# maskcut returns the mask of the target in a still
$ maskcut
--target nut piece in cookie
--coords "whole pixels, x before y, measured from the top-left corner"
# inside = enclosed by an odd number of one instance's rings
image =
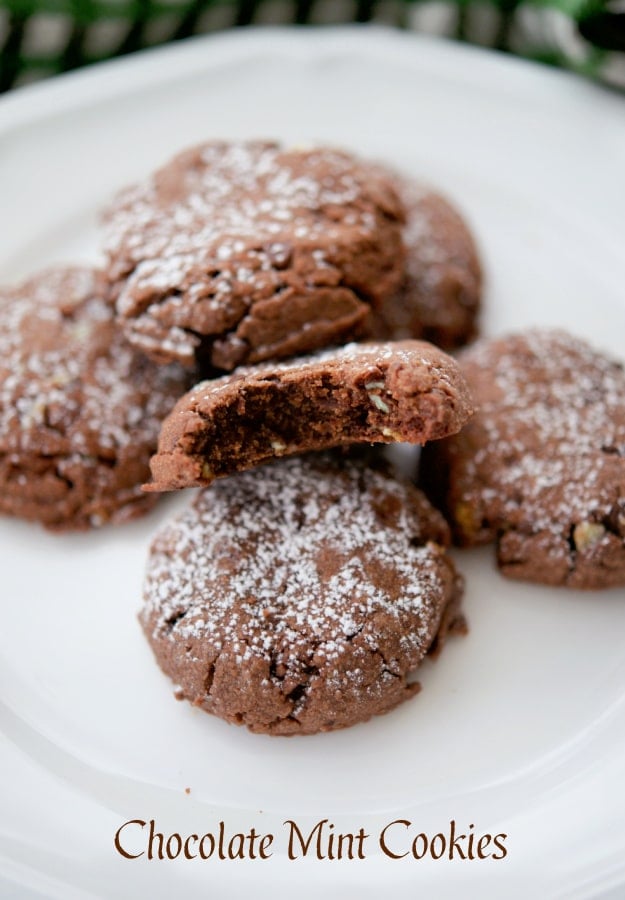
[[[161,668],[178,686],[177,695],[232,723],[245,724],[251,731],[279,735],[308,734],[342,728],[388,711],[420,689],[409,677],[430,650],[438,649],[449,630],[464,630],[459,608],[462,584],[444,550],[449,535],[445,522],[411,483],[394,478],[388,469],[369,467],[365,462],[327,453],[278,460],[256,472],[242,473],[199,494],[192,506],[158,533],[150,551],[140,622]]]
[[[482,276],[478,253],[469,228],[455,208],[442,196],[409,179],[397,177],[395,182],[398,192],[406,207],[406,224],[402,233],[406,249],[405,276],[400,289],[381,301],[371,311],[366,332],[376,339],[422,338],[448,350],[462,346],[475,338],[481,300]]]
[[[466,386],[455,361],[440,350],[424,342],[408,341],[377,344],[357,344],[284,363],[239,370],[232,375],[200,383],[180,400],[162,427],[157,454],[151,459],[152,482],[146,489],[158,491],[208,485],[215,479],[257,465],[275,457],[360,442],[408,442],[421,444],[457,432],[473,411]]]
[[[112,307],[106,298],[107,286],[101,271],[77,267],[46,270],[18,287],[0,290],[0,512],[40,522],[53,529],[80,529],[134,518],[152,506],[152,499],[140,490],[149,472],[148,461],[156,445],[160,424],[188,384],[188,374],[179,366],[158,367],[127,344],[115,327]]]
[[[404,211],[387,174],[374,172],[349,154],[332,149],[282,149],[276,142],[209,142],[180,154],[141,185],[123,191],[106,214],[106,248],[109,260],[108,275],[114,290],[119,321],[131,343],[160,362],[176,361],[229,370],[241,364],[294,355],[345,341],[360,332],[370,304],[396,290],[403,276],[404,256],[401,233]]]
[[[500,571],[509,577],[577,588],[600,588],[625,584],[625,373],[621,364],[603,356],[585,343],[561,331],[537,330],[479,343],[461,355],[461,364],[472,391],[478,412],[460,434],[424,450],[422,457],[422,486],[448,516],[457,542],[466,545],[496,541]]]

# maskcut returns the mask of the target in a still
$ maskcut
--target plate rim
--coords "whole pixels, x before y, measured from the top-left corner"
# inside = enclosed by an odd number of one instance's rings
[[[30,119],[58,114],[82,105],[145,89],[169,81],[166,62],[176,69],[176,78],[187,78],[196,72],[219,67],[242,55],[248,62],[250,49],[275,52],[277,46],[282,53],[303,63],[324,55],[368,52],[419,69],[425,66],[445,73],[448,58],[458,59],[465,58],[472,68],[465,74],[469,81],[479,80],[494,70],[505,71],[507,77],[514,79],[516,90],[531,91],[534,84],[558,91],[571,88],[593,96],[617,108],[625,98],[574,72],[553,68],[538,62],[480,46],[390,26],[374,24],[346,24],[341,25],[299,26],[250,26],[190,37],[176,42],[143,49],[127,55],[100,62],[19,87],[0,96],[0,130],[27,123]],[[139,76],[130,87],[126,79],[129,74]],[[416,46],[419,50],[418,55],[412,52]],[[213,55],[206,55],[207,47]]]

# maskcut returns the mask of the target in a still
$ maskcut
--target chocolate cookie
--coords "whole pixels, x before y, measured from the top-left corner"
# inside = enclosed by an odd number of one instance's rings
[[[407,210],[407,219],[403,234],[406,251],[405,277],[400,289],[372,308],[366,332],[376,339],[394,339],[421,338],[445,349],[454,349],[467,343],[477,335],[477,319],[480,307],[482,282],[481,267],[474,241],[468,227],[460,215],[444,197],[406,178],[397,178],[396,186]]]
[[[41,273],[20,286],[0,291],[0,512],[39,521],[54,529],[82,528],[131,519],[151,507],[153,500],[139,489],[148,474],[148,460],[155,447],[161,421],[188,384],[188,375],[178,366],[158,367],[127,345],[114,326],[113,309],[106,299],[106,283],[102,273],[86,268],[61,268]]]
[[[622,365],[604,357],[584,343],[560,331],[536,331],[479,343],[462,355],[461,362],[479,411],[459,435],[425,449],[422,460],[423,485],[448,514],[458,543],[467,545],[496,541],[500,569],[508,577],[579,588],[596,588],[625,584],[625,375]]]
[[[404,259],[401,231],[404,211],[389,178],[342,152],[330,149],[286,150],[274,142],[208,143],[180,154],[146,182],[121,194],[106,216],[109,277],[116,291],[119,320],[129,341],[159,362],[177,360],[186,365],[201,364],[229,371],[240,364],[293,355],[344,341],[361,329],[370,305],[396,289],[402,279]]]
[[[178,695],[209,712],[254,731],[281,735],[306,734],[342,728],[387,711],[419,691],[418,684],[407,681],[410,674],[451,629],[463,627],[459,609],[461,583],[443,549],[448,539],[447,525],[416,488],[362,462],[327,453],[276,461],[259,471],[241,474],[199,494],[193,505],[158,534],[151,548],[140,620],[160,666],[178,687]]]
[[[436,348],[423,342],[409,341],[383,344],[358,344],[285,363],[240,370],[229,376],[200,383],[180,400],[162,427],[157,453],[151,460],[153,483],[146,487],[157,491],[207,485],[216,478],[247,469],[278,456],[360,442],[424,442],[456,432],[470,416],[472,409],[466,386],[455,361]]]

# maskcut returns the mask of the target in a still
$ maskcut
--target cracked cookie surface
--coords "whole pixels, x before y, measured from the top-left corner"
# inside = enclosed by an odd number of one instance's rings
[[[397,288],[403,276],[404,254],[401,231],[405,212],[389,178],[346,153],[327,148],[284,149],[274,142],[212,142],[184,151],[145,182],[123,191],[105,215],[108,276],[115,292],[118,319],[130,342],[160,362],[174,361],[229,371],[241,364],[294,355],[345,341],[360,332],[370,306]]]
[[[276,461],[256,472],[243,473],[198,494],[195,503],[158,533],[150,552],[140,621],[161,668],[177,684],[177,694],[209,712],[254,731],[285,735],[306,734],[342,728],[387,711],[419,691],[407,678],[429,651],[439,648],[448,631],[463,627],[459,607],[462,584],[444,550],[450,534],[443,518],[411,483],[395,478],[383,463],[325,453]]]
[[[357,344],[288,362],[241,369],[231,375],[201,383],[181,398],[162,426],[157,453],[150,462],[153,482],[146,487],[156,491],[208,485],[215,479],[256,466],[272,458],[359,442],[387,443],[401,441],[422,444],[458,431],[473,411],[465,382],[455,361],[433,345],[417,341],[370,344]]]
[[[188,375],[180,366],[157,366],[127,344],[115,328],[113,310],[106,297],[106,282],[100,271],[82,267],[57,268],[45,271],[18,286],[0,290],[0,512],[40,522],[53,529],[81,529],[134,518],[152,506],[153,500],[140,489],[149,472],[148,459],[155,448],[161,422],[188,385]]]
[[[461,367],[468,380],[478,412],[460,434],[424,450],[422,458],[422,483],[432,500],[446,512],[458,543],[466,545],[496,541],[499,568],[508,577],[578,588],[601,588],[625,584],[625,373],[621,364],[604,356],[584,342],[561,331],[535,330],[503,338],[482,341],[460,356]]]

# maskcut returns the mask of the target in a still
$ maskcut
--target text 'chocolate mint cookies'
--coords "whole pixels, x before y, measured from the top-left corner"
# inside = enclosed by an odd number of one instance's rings
[[[272,458],[310,450],[319,450],[357,442],[409,442],[421,444],[457,432],[473,411],[466,385],[455,361],[436,348],[424,342],[408,341],[377,344],[358,344],[285,363],[245,369],[219,379],[200,383],[180,400],[162,427],[157,454],[151,459],[152,482],[146,489],[159,491],[207,485],[217,478],[256,466]]]
[[[148,460],[156,445],[161,421],[188,385],[188,375],[178,366],[159,367],[131,348],[115,328],[112,308],[106,299],[106,282],[101,272],[79,267],[45,271],[16,288],[0,290],[0,512],[39,521],[54,529],[84,528],[133,518],[148,509],[153,503],[140,489],[149,472]]]
[[[443,518],[410,483],[395,479],[386,469],[376,470],[360,462],[327,453],[276,461],[257,472],[243,473],[199,494],[193,505],[159,533],[153,543],[148,564],[141,622],[161,669],[176,683],[178,695],[230,722],[246,725],[251,731],[285,735],[306,734],[342,728],[387,711],[419,691],[407,678],[431,649],[437,649],[449,630],[463,627],[459,609],[461,583],[443,549],[449,534]]]
[[[445,349],[454,349],[472,340],[477,335],[477,322],[481,301],[482,278],[480,262],[470,230],[456,209],[443,197],[424,186],[405,178],[396,177],[395,185],[406,209],[406,223],[402,233],[406,249],[405,275],[400,289],[372,307],[366,333],[377,339],[395,339],[418,338],[429,341]]]
[[[396,290],[403,276],[404,256],[401,232],[404,211],[389,179],[345,153],[330,149],[284,149],[274,142],[211,142],[181,153],[146,182],[123,192],[106,215],[106,245],[109,261],[108,275],[116,293],[118,318],[130,342],[161,363],[174,360],[190,366],[196,362],[228,371],[240,364],[293,355],[346,341],[360,330],[370,304]]]
[[[625,584],[625,373],[622,365],[601,355],[582,341],[558,331],[536,331],[479,343],[462,355],[461,362],[479,412],[459,435],[425,449],[422,460],[422,483],[427,492],[446,511],[459,544],[475,544],[496,540],[499,565],[505,576],[578,588],[599,588]]]

